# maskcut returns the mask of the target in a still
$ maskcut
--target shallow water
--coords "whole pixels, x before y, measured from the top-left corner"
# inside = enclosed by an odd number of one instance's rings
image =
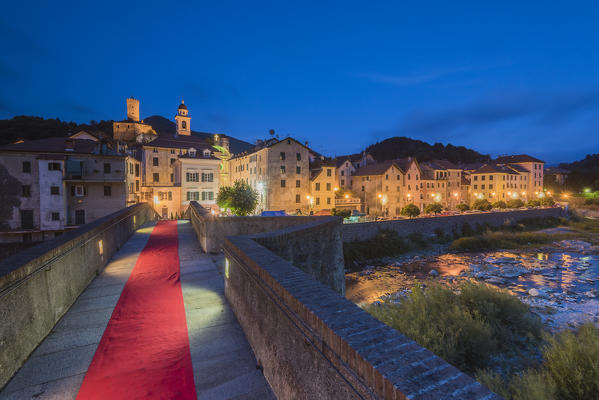
[[[497,251],[478,253],[447,253],[422,257],[400,257],[390,265],[370,268],[364,272],[347,274],[346,289],[348,299],[360,304],[383,300],[400,301],[407,294],[414,283],[435,280],[453,287],[463,280],[475,280],[508,290],[519,297],[541,316],[548,327],[552,329],[558,329],[586,322],[594,322],[599,325],[599,249],[584,242],[576,241],[563,241],[536,251]],[[438,277],[433,278],[429,272],[433,269],[438,272]]]

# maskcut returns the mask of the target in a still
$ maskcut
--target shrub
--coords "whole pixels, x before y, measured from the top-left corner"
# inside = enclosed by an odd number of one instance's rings
[[[450,250],[461,251],[475,251],[493,249],[501,249],[516,248],[533,244],[542,244],[551,242],[560,238],[567,238],[572,236],[567,234],[559,235],[552,235],[544,233],[528,232],[519,232],[515,233],[507,232],[488,232],[481,235],[464,237],[454,240],[450,246]]]
[[[590,205],[594,204],[594,199],[590,198],[586,198],[584,202],[585,205]]]
[[[254,211],[258,202],[258,192],[252,188],[249,184],[244,181],[235,181],[234,186],[222,186],[219,190],[216,201],[220,208],[229,209],[231,210],[233,214],[240,216],[248,215]]]
[[[550,207],[555,205],[555,202],[553,198],[549,197],[545,197],[540,200],[540,205]]]
[[[469,210],[470,209],[469,205],[463,203],[456,205],[456,209],[461,212],[464,212]]]
[[[339,216],[345,218],[349,218],[351,215],[351,211],[347,209],[344,209],[338,210],[335,208],[334,207],[331,211],[331,214],[334,216]]]
[[[424,208],[424,212],[428,214],[437,214],[443,211],[443,207],[441,204],[437,203],[433,203],[426,205]]]
[[[420,209],[416,206],[415,205],[410,203],[403,208],[400,213],[405,216],[411,217],[415,217],[419,215],[420,213]]]
[[[543,354],[544,361],[543,366],[549,376],[556,384],[557,399],[586,399],[599,398],[599,329],[590,323],[580,327],[576,333],[567,330],[554,337],[549,339],[549,345],[545,350]]]
[[[500,200],[492,204],[492,207],[495,208],[503,209],[507,208],[507,203],[504,201]]]
[[[474,201],[473,206],[472,208],[478,210],[482,211],[486,211],[491,210],[492,207],[489,201],[485,199],[478,199]]]
[[[510,208],[520,208],[524,206],[524,202],[520,199],[511,199],[507,201],[507,207]]]
[[[539,207],[541,204],[540,200],[534,199],[532,199],[528,201],[526,205],[528,207]]]
[[[385,303],[381,305],[370,306],[366,308],[372,315],[406,335],[444,359],[462,370],[470,373],[493,364],[494,356],[507,348],[516,353],[523,349],[521,335],[528,337],[537,337],[539,330],[537,321],[529,312],[527,307],[516,298],[505,292],[482,285],[467,283],[461,286],[460,295],[449,289],[438,285],[432,286],[425,291],[417,284],[409,296],[399,304]],[[518,321],[513,327],[511,321]],[[500,344],[500,339],[508,341]]]

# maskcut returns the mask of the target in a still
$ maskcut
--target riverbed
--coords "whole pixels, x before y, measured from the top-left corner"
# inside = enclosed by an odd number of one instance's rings
[[[429,285],[437,282],[457,289],[460,283],[469,280],[481,282],[507,290],[517,296],[542,318],[546,326],[553,331],[589,322],[599,325],[599,248],[581,240],[565,240],[532,250],[504,250],[474,253],[439,252],[439,254],[402,256],[378,266],[367,266],[363,271],[346,274],[346,295],[349,300],[360,305],[381,301],[400,302],[408,294],[415,283]]]

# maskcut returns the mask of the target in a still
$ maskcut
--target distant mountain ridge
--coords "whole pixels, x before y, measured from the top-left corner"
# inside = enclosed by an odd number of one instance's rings
[[[456,164],[465,164],[481,162],[485,163],[491,160],[490,155],[478,153],[477,151],[461,146],[455,146],[451,144],[444,145],[436,142],[433,146],[421,140],[417,140],[406,137],[392,137],[376,143],[366,148],[366,152],[370,153],[375,160],[382,161],[408,157],[414,157],[420,162],[428,161],[436,159],[444,159]]]

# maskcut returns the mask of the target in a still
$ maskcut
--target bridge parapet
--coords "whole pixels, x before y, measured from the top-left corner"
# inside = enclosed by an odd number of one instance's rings
[[[250,344],[267,380],[278,398],[409,399],[497,399],[501,398],[476,381],[395,330],[387,326],[344,298],[325,277],[335,275],[330,273],[318,274],[319,269],[326,269],[338,261],[337,251],[341,248],[341,220],[336,217],[308,217],[309,222],[269,232],[224,238],[225,268],[225,294]]]
[[[0,325],[0,389],[4,386],[37,346],[46,336],[81,293],[103,268],[115,253],[129,238],[133,232],[146,222],[155,219],[156,215],[152,207],[146,204],[137,204],[107,216],[12,256],[0,262],[0,321],[4,321]]]

